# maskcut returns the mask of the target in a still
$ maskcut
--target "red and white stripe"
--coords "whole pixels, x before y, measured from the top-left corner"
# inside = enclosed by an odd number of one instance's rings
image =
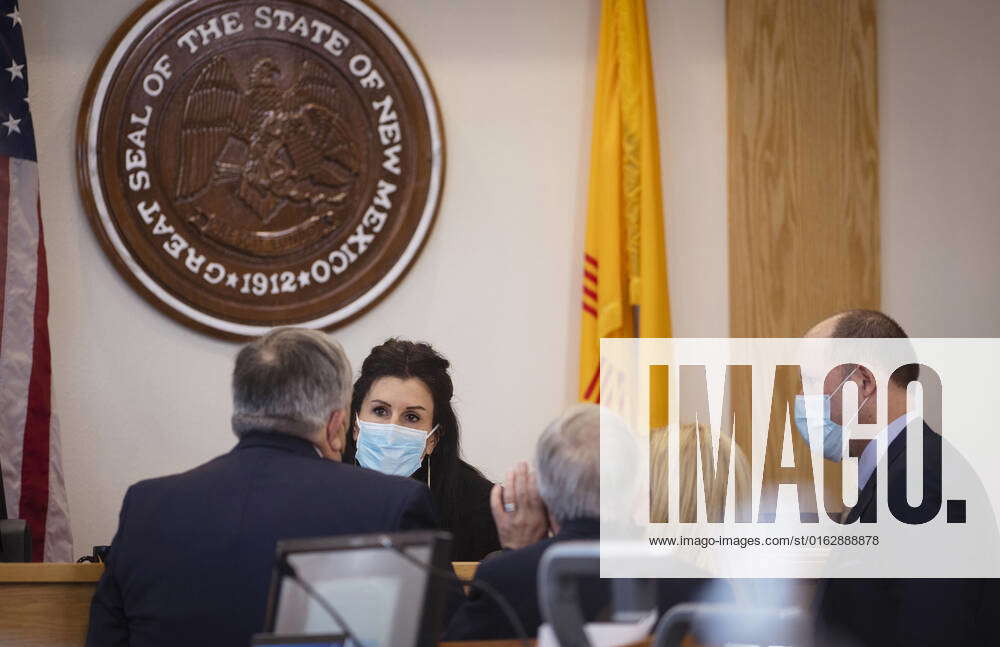
[[[582,307],[584,311],[596,319],[598,315],[597,311],[598,303],[598,260],[585,252],[584,256],[583,285],[583,298]],[[599,383],[600,373],[599,363],[594,369],[593,374],[583,395],[583,401],[599,403],[600,399]]]
[[[57,422],[51,410],[51,362],[47,321],[49,301],[44,239],[40,217],[37,166],[36,162],[0,157],[0,316],[0,459],[9,517],[25,519],[32,530],[33,558],[37,561],[71,561],[73,554]]]
[[[585,252],[584,257],[585,262],[583,274],[584,278],[583,285],[583,291],[584,297],[582,305],[584,311],[597,318],[597,313],[598,297],[597,293],[598,271],[598,260],[586,253]]]

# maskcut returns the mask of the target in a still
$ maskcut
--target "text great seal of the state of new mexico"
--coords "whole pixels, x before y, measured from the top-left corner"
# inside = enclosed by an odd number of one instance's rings
[[[144,4],[122,26],[105,49],[92,74],[81,109],[78,137],[78,172],[85,205],[104,248],[128,280],[154,304],[185,323],[225,336],[254,336],[280,324],[328,328],[359,314],[390,290],[414,260],[430,230],[440,197],[444,169],[442,129],[431,85],[412,49],[386,17],[362,0],[300,0],[277,2],[230,0],[163,0]]]

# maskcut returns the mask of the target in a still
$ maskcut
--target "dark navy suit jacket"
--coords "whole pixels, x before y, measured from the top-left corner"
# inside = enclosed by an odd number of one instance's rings
[[[87,643],[89,647],[221,646],[246,647],[252,634],[262,629],[277,539],[434,528],[436,520],[427,486],[412,480],[321,459],[307,441],[276,433],[256,432],[244,436],[234,450],[188,472],[133,484],[126,494],[105,571],[93,599]]]
[[[1000,639],[995,618],[1000,602],[1000,589],[996,580],[976,579],[929,579],[833,579],[821,584],[817,592],[819,644],[858,647],[930,647],[996,645]],[[923,473],[925,496],[921,507],[937,508],[942,496],[942,437],[924,424],[923,429]],[[889,478],[888,500],[901,508],[906,499],[906,433],[901,433],[889,446],[885,463]],[[849,522],[867,518],[877,507],[876,477],[874,473],[859,495],[858,502],[846,518]],[[927,514],[918,508],[901,515],[900,520],[918,524],[926,520]],[[940,550],[962,550],[963,546],[939,546]]]
[[[567,520],[556,535],[520,549],[501,553],[480,563],[473,580],[484,581],[490,585],[510,603],[529,635],[536,636],[542,622],[537,587],[537,575],[543,552],[556,542],[571,540],[595,540],[600,538],[600,522],[596,519]],[[477,640],[514,638],[515,633],[511,623],[492,599],[472,587],[468,598],[452,617],[444,636],[444,640]],[[580,578],[579,599],[584,617],[589,620],[598,619],[610,603],[610,588],[607,581],[596,578]],[[658,581],[658,601],[660,610],[664,611],[682,601],[694,601],[702,590],[705,580],[673,579]]]

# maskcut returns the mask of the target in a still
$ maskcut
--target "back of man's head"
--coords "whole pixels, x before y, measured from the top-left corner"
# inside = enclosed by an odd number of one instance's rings
[[[843,312],[836,316],[833,325],[831,338],[852,338],[856,339],[871,338],[907,338],[907,334],[899,324],[889,316],[879,311],[863,309],[856,309]]]
[[[539,493],[553,518],[560,523],[571,519],[598,518],[600,513],[600,407],[592,404],[573,405],[548,426],[539,439],[536,451],[537,475]]]
[[[825,327],[826,336],[836,339],[908,339],[906,332],[893,318],[879,311],[863,309],[855,309],[840,313],[817,325],[813,331]],[[903,364],[893,375],[893,382],[904,387],[910,382],[919,379],[919,367],[917,363]],[[912,351],[907,353],[912,357]]]
[[[299,328],[278,328],[245,346],[237,355],[232,380],[234,412],[232,418],[233,431],[238,437],[255,430],[289,434],[309,440],[315,439],[324,429],[334,411],[346,409],[351,393],[351,366],[341,346],[319,331]]]

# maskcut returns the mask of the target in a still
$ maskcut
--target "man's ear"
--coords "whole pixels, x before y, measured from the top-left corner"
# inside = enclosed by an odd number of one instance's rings
[[[339,461],[345,448],[346,436],[346,414],[344,409],[338,409],[333,411],[326,425],[324,436],[324,445],[323,452],[325,457]]]
[[[860,399],[870,398],[874,396],[877,388],[876,379],[869,369],[859,364],[858,369],[858,374],[860,377],[860,382],[858,386]]]

